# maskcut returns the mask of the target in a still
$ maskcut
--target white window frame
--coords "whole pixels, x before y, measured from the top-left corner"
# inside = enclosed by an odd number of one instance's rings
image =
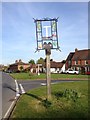
[[[88,61],[86,59],[85,61],[85,65],[88,65]]]
[[[78,61],[79,60],[75,61],[75,65],[78,65]]]

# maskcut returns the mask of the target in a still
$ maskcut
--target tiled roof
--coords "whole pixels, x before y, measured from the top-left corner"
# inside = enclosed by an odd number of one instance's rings
[[[50,67],[53,68],[62,68],[62,67],[64,63],[60,62],[50,61]],[[46,69],[46,64],[44,66]]]
[[[71,60],[74,54],[74,52],[71,52],[68,56],[66,60],[67,61]]]
[[[74,52],[71,52],[68,56],[66,60],[66,61],[73,60],[90,60],[90,49],[85,49],[87,50],[78,50]]]
[[[90,54],[89,56],[90,52],[90,49],[86,50],[79,50],[75,52],[72,58],[72,60],[90,60]]]
[[[29,63],[25,63],[20,61],[20,62],[15,63],[10,65],[10,66],[17,65],[29,65]]]
[[[51,61],[51,68],[62,68],[62,67],[64,63],[60,62]]]

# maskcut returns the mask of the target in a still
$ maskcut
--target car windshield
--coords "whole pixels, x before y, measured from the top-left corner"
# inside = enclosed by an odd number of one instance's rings
[[[69,71],[74,71],[71,69],[69,69]]]

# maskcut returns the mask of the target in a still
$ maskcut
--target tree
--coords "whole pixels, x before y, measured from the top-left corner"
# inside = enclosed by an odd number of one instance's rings
[[[81,74],[85,74],[85,68],[83,67],[81,67],[81,72],[80,70]]]
[[[41,64],[44,65],[45,61],[46,60],[41,57],[37,60],[37,64]]]
[[[32,58],[29,62],[29,63],[34,64],[35,64],[35,62]]]
[[[23,66],[20,66],[20,71],[22,72],[24,70]]]

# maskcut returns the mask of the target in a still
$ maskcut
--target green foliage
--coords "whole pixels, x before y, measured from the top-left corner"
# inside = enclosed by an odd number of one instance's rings
[[[81,67],[80,73],[83,74],[85,74],[85,68],[83,67]]]
[[[42,100],[40,104],[42,105],[46,108],[50,107],[52,103],[46,99],[44,100]]]
[[[57,100],[61,98],[62,96],[63,98],[63,92],[62,91],[58,91],[58,92],[53,93],[57,99]]]
[[[80,93],[75,90],[69,89],[65,89],[64,91],[60,91],[55,93],[55,97],[56,95],[57,99],[61,99],[59,98],[64,97],[68,100],[73,100],[75,103],[77,99],[81,97],[81,93]]]
[[[78,98],[80,98],[81,94],[82,93],[79,93],[75,90],[70,89],[66,89],[63,94],[63,96],[67,98],[69,100],[73,100],[75,103]]]
[[[22,72],[24,70],[23,66],[20,66],[20,71]]]
[[[34,64],[35,64],[35,62],[32,58],[29,62],[29,63]]]
[[[40,59],[37,60],[37,64],[41,64],[44,65],[45,61],[41,56]]]

